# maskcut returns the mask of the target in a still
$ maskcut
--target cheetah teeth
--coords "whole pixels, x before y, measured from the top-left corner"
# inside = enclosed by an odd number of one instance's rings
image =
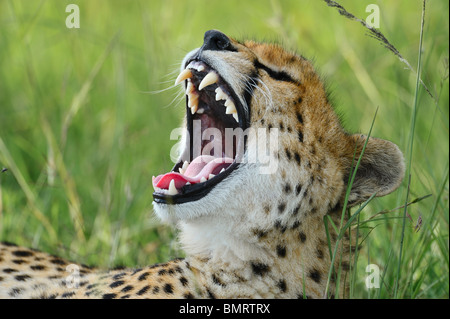
[[[199,85],[198,89],[200,92],[203,88],[216,83],[219,79],[219,78],[216,72],[212,71],[210,71],[203,79]]]
[[[169,195],[174,195],[178,194],[178,191],[175,186],[175,180],[172,179],[169,185],[168,192]]]
[[[219,79],[219,75],[214,71],[210,71],[201,81],[197,89],[195,87],[191,80],[193,76],[192,69],[201,72],[205,70],[205,65],[200,62],[196,61],[190,63],[185,70],[181,71],[177,78],[176,77],[175,86],[187,80],[186,89],[186,94],[188,97],[188,106],[190,109],[192,115],[196,113],[203,114],[205,110],[203,108],[199,108],[199,91],[208,86],[218,83]],[[239,118],[235,104],[230,96],[219,86],[215,90],[215,101],[225,100],[224,106],[226,107],[225,114],[232,115],[236,122],[239,122]]]
[[[164,193],[171,196],[179,194],[179,192],[176,187],[175,185],[175,181],[176,180],[172,179],[169,184],[169,185],[168,189],[164,189],[154,186],[154,191]],[[213,174],[209,174],[209,176],[207,177],[201,177],[200,182],[201,183],[205,182],[215,177],[217,175]],[[186,169],[189,164],[186,160],[183,164],[183,166],[179,168],[179,173],[184,174]],[[219,173],[219,174],[223,173],[225,170],[223,167]],[[154,185],[155,176],[153,176],[152,179],[152,184]],[[192,185],[190,184],[192,183],[188,182],[184,185]]]
[[[179,74],[175,82],[175,85],[177,85],[183,81],[189,78],[191,78],[193,74],[192,73],[191,69],[185,69]]]

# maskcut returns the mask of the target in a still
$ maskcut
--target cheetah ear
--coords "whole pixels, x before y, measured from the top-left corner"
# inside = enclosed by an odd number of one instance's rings
[[[397,189],[403,179],[405,170],[403,155],[398,146],[389,141],[370,137],[366,147],[355,177],[350,194],[348,204],[352,206],[363,202],[375,193],[379,196],[387,195]],[[347,184],[349,180],[350,169],[352,165],[355,166],[358,158],[353,159],[356,144],[358,157],[368,136],[357,134],[350,136],[350,137],[352,142],[351,144],[353,148],[352,152],[347,155],[348,170],[343,180]]]

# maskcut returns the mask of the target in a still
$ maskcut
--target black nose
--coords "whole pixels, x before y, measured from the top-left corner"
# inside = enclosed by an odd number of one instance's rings
[[[229,38],[224,34],[219,31],[215,30],[210,30],[205,33],[204,38],[204,42],[202,48],[204,50],[220,50],[218,51],[224,50],[235,51],[235,50],[232,45]]]

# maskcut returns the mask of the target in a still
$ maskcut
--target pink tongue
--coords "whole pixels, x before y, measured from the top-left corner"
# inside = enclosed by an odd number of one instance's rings
[[[222,168],[226,168],[233,163],[233,159],[228,157],[222,158],[218,158],[207,155],[201,155],[193,160],[186,169],[184,174],[172,172],[157,176],[153,181],[153,186],[162,189],[168,189],[171,180],[174,180],[176,189],[180,189],[188,182],[192,184],[200,183],[201,178],[209,179],[209,175],[212,174],[217,175]]]

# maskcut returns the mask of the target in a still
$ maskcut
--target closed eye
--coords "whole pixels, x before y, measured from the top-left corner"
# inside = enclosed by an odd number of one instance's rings
[[[255,68],[260,69],[261,69],[267,72],[270,77],[278,81],[282,81],[294,83],[294,84],[298,85],[302,84],[300,82],[292,78],[289,74],[284,71],[276,71],[263,64],[257,60],[255,60],[254,64]]]

